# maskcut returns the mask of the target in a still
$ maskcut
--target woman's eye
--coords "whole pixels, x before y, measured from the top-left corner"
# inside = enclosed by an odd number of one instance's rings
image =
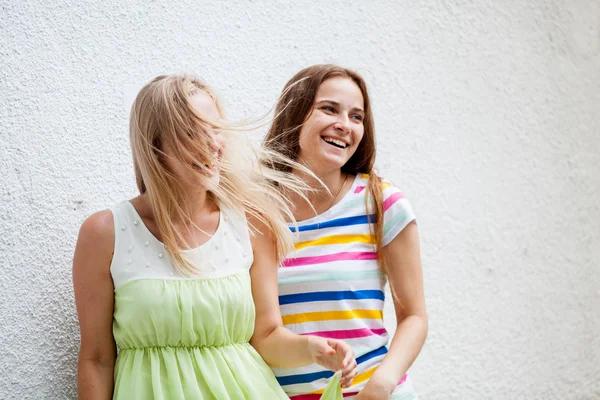
[[[336,111],[335,110],[332,106],[323,106],[321,109],[332,113]]]
[[[355,115],[353,116],[352,117],[352,118],[358,121],[363,121],[363,116],[361,115]]]

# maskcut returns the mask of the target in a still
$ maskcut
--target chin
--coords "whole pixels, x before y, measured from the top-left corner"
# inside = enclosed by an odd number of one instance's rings
[[[348,159],[344,158],[337,157],[333,157],[329,156],[330,157],[325,157],[320,160],[319,165],[321,169],[331,170],[340,169],[347,163]]]
[[[304,157],[301,154],[299,158],[304,159],[309,165],[311,170],[319,175],[322,174],[334,171],[341,168],[342,166],[346,164],[350,157],[346,157],[346,155],[336,154],[332,154],[328,152],[315,152],[309,157]]]
[[[215,173],[208,177],[207,178],[207,184],[213,187],[218,187],[220,182],[220,176],[219,172],[215,172]]]

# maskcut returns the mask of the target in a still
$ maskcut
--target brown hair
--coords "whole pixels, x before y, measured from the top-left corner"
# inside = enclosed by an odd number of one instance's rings
[[[383,244],[383,195],[381,178],[377,176],[374,170],[376,151],[374,124],[370,101],[366,84],[363,78],[357,73],[348,69],[329,64],[320,64],[303,69],[288,81],[277,103],[274,120],[265,138],[264,145],[267,149],[278,152],[287,158],[297,161],[300,150],[299,141],[300,128],[312,112],[315,98],[320,85],[329,78],[340,77],[351,79],[359,88],[363,94],[365,115],[363,120],[364,130],[364,135],[356,151],[341,170],[349,174],[368,174],[368,195],[366,199],[367,212],[373,215],[369,218],[371,230],[375,237],[379,264],[385,273],[387,269],[382,250]],[[277,164],[269,166],[284,172],[290,172],[290,165]]]

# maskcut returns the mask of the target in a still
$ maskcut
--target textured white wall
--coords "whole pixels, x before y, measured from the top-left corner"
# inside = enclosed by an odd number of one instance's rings
[[[286,80],[300,68],[318,62],[335,62],[358,69],[368,78],[373,98],[379,142],[379,168],[408,194],[419,216],[430,321],[429,340],[411,372],[423,399],[598,399],[600,394],[600,7],[595,0],[381,1],[278,2],[231,0],[225,2],[167,1],[2,1],[0,5],[0,193],[0,399],[45,399],[74,398],[78,333],[71,283],[71,259],[79,225],[86,216],[136,194],[127,139],[127,92],[160,73],[195,71],[219,90],[232,117],[254,116],[268,111]]]

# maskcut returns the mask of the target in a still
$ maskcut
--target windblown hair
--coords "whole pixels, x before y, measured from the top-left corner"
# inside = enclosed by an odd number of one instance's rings
[[[197,271],[181,251],[186,245],[182,234],[174,226],[173,220],[187,221],[188,230],[194,227],[190,204],[186,204],[182,184],[166,166],[164,149],[167,144],[173,151],[174,155],[197,180],[199,189],[208,188],[208,194],[215,203],[233,210],[241,217],[248,217],[266,226],[275,237],[278,263],[293,249],[293,240],[286,221],[293,221],[292,205],[281,193],[281,187],[299,194],[305,198],[305,192],[311,190],[304,182],[285,171],[290,169],[303,167],[278,153],[265,149],[254,149],[239,127],[228,126],[221,120],[213,121],[200,114],[190,102],[190,98],[198,91],[206,92],[214,101],[222,118],[223,113],[217,97],[208,85],[197,78],[186,75],[158,76],[142,88],[132,106],[130,118],[130,137],[136,181],[140,193],[148,196],[162,240],[177,270],[186,275],[194,275]],[[225,135],[226,144],[219,160],[211,148],[216,133]],[[219,168],[219,185],[212,184],[205,174],[215,162]],[[287,165],[288,169],[269,169],[268,164]],[[255,226],[251,225],[251,234],[261,234]]]
[[[280,154],[286,158],[299,162],[298,158],[300,153],[299,136],[301,128],[313,111],[314,103],[317,92],[321,84],[328,79],[339,77],[351,79],[359,88],[363,94],[365,115],[363,120],[364,130],[364,135],[355,153],[341,169],[343,172],[354,175],[359,174],[368,174],[368,194],[366,202],[367,210],[371,213],[370,222],[370,228],[375,237],[379,264],[383,271],[387,273],[387,267],[383,255],[383,200],[382,181],[374,169],[376,150],[374,124],[371,105],[366,84],[364,80],[358,73],[335,65],[323,64],[311,66],[300,71],[288,81],[283,90],[276,105],[274,120],[264,140],[264,148]],[[272,167],[282,172],[289,172],[295,167],[287,163],[279,163],[275,162]]]

